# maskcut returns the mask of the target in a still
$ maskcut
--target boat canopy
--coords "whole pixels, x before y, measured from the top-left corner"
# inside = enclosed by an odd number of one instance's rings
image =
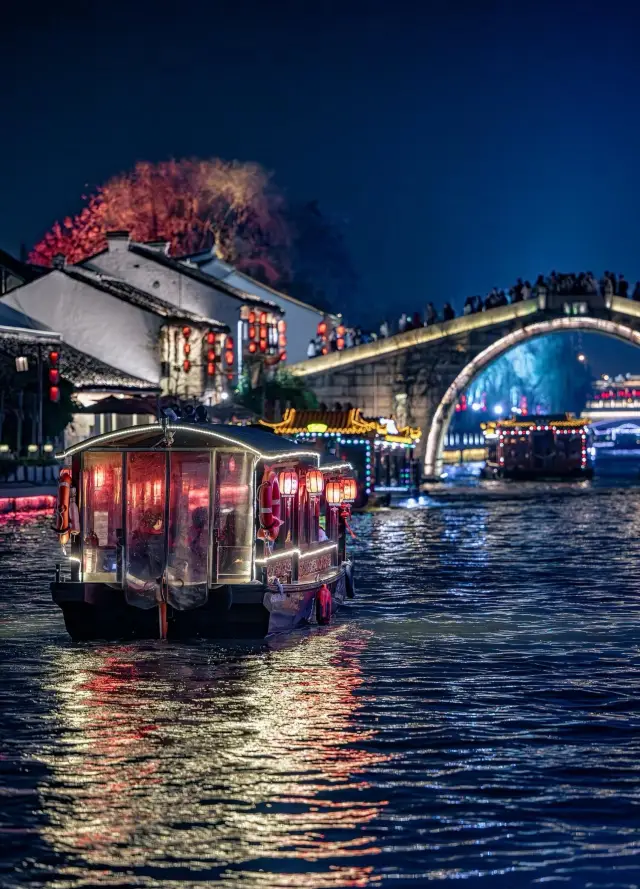
[[[119,450],[138,449],[158,451],[169,450],[200,450],[218,447],[233,447],[249,452],[255,457],[277,461],[289,458],[318,464],[320,454],[262,428],[231,425],[210,425],[178,422],[134,426],[92,437],[55,455],[59,459],[65,459],[83,451],[92,450]]]

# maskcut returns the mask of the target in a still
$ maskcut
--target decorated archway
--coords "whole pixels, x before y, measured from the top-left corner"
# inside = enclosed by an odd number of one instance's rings
[[[496,341],[473,358],[458,375],[447,389],[436,409],[428,431],[425,452],[424,470],[427,477],[438,476],[441,467],[444,439],[458,399],[476,377],[490,364],[512,348],[526,341],[552,333],[571,331],[580,331],[593,332],[616,338],[640,347],[640,333],[630,327],[608,319],[585,316],[563,316],[524,326],[513,331]]]

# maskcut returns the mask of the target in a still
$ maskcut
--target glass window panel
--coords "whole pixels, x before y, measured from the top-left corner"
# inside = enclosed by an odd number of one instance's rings
[[[151,592],[158,586],[164,570],[165,554],[165,456],[162,452],[127,453],[127,520],[126,524],[127,564],[127,586],[135,590],[143,590]]]
[[[252,461],[250,454],[232,452],[216,451],[215,519],[214,524],[217,534],[217,569],[218,579],[251,580],[251,561],[254,530],[254,510],[251,481]]]
[[[176,608],[192,607],[206,599],[208,582],[210,457],[209,453],[173,452],[170,456],[170,481],[168,579],[170,601]]]
[[[118,538],[122,528],[122,457],[121,453],[103,452],[86,452],[83,457],[82,488],[83,570],[84,580],[90,582],[115,582],[117,573],[117,548]]]

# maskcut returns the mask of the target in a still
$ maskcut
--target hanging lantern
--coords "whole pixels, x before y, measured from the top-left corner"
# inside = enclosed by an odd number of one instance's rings
[[[282,334],[286,334],[286,329],[287,325],[285,320],[282,319],[278,321],[277,326],[278,332]]]
[[[286,496],[293,497],[297,493],[298,487],[298,477],[295,470],[284,470],[279,473],[278,481],[281,496]]]
[[[328,504],[332,506],[339,506],[342,501],[342,496],[341,481],[330,481],[326,483],[325,490],[325,496]]]
[[[57,385],[59,382],[60,377],[59,370],[55,368],[50,368],[48,374],[50,384]]]
[[[261,312],[260,315],[260,324],[262,325],[266,324],[267,320],[267,316],[266,312]]]
[[[256,315],[254,311],[250,311],[249,313],[248,320],[251,325],[255,324],[256,319]]]
[[[255,342],[250,342],[249,345],[249,351],[252,355],[256,352],[257,348],[257,346]]]
[[[265,353],[267,348],[267,344],[266,340],[262,339],[260,341],[260,351]]]
[[[318,495],[322,493],[324,486],[324,480],[322,472],[317,469],[312,469],[307,472],[306,479],[306,486],[307,490],[310,495]]]
[[[182,327],[182,332],[185,339],[189,338],[191,334],[191,328],[187,326]]]
[[[281,334],[280,334],[278,342],[280,347],[282,348],[286,347],[287,343],[287,339],[285,335]]]
[[[286,351],[282,351],[279,357],[279,359],[280,361],[285,362],[287,358],[287,354]]]
[[[256,329],[255,325],[250,325],[248,329],[248,335],[251,340],[255,339],[256,337]]]
[[[324,337],[326,335],[327,331],[327,325],[325,321],[321,321],[320,323],[319,321],[317,328],[317,332],[318,336],[320,336]]]
[[[260,339],[266,339],[267,337],[267,329],[266,325],[261,325],[260,328]]]
[[[183,348],[184,352],[185,355],[189,355],[191,351],[191,346],[189,343],[185,343]]]
[[[184,359],[183,364],[183,369],[186,374],[190,371],[191,363],[188,359]]]
[[[207,352],[207,360],[210,362],[214,362],[216,358],[215,350],[210,348]]]
[[[215,373],[215,365],[212,361],[207,364],[207,374],[212,377]]]
[[[214,345],[215,341],[215,335],[212,331],[208,331],[208,332],[206,336],[206,340],[208,345]]]
[[[231,366],[233,363],[234,358],[233,353],[233,351],[229,350],[228,349],[225,353],[225,360],[227,364],[227,365]]]
[[[342,492],[342,502],[354,502],[357,496],[357,484],[355,478],[352,477],[342,478],[341,484]]]
[[[234,341],[232,336],[227,336],[226,339],[225,344],[225,348],[228,350],[232,350],[234,346]]]
[[[60,399],[60,390],[58,386],[50,386],[49,391],[49,400],[53,403],[58,403]]]

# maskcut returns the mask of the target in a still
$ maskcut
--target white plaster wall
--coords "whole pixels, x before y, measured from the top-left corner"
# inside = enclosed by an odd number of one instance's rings
[[[316,337],[318,323],[324,318],[322,313],[295,300],[261,285],[260,283],[238,271],[234,267],[213,258],[199,265],[200,270],[215,277],[219,277],[227,283],[259,298],[276,303],[285,313],[285,320],[287,324],[287,363],[295,363],[306,359],[309,340]]]
[[[62,334],[64,341],[84,352],[122,371],[156,384],[160,383],[160,358],[156,348],[163,319],[128,304],[117,298],[71,278],[61,271],[54,270],[48,274],[4,296],[2,302],[30,316],[39,322]]]

